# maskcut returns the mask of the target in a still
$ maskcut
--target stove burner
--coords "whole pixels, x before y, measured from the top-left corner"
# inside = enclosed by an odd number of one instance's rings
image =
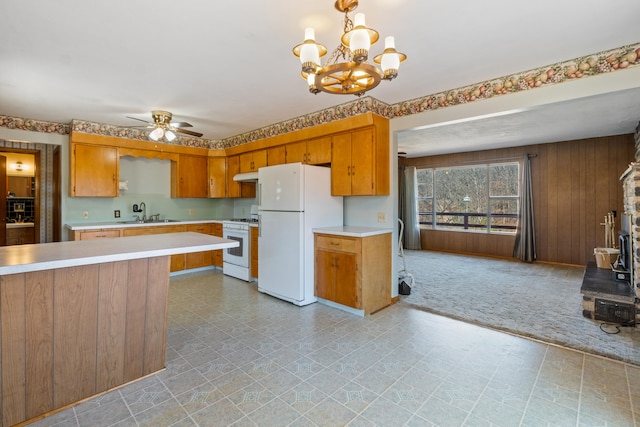
[[[258,219],[256,218],[236,218],[227,220],[228,221],[234,222],[253,223],[258,223]]]

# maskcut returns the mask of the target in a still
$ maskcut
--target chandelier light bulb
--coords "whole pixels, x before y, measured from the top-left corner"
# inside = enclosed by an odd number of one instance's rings
[[[365,15],[362,13],[356,13],[354,20],[354,29],[350,32],[352,33],[349,39],[349,47],[354,57],[354,62],[359,63],[367,60],[369,51],[371,44],[371,39],[368,31],[365,25]]]
[[[309,63],[319,65],[320,61],[320,57],[318,49],[315,41],[314,28],[305,28],[305,40],[301,48],[300,58],[301,64]]]
[[[393,36],[385,37],[385,48],[382,54],[374,57],[374,62],[380,64],[382,69],[384,79],[391,80],[397,77],[399,65],[406,59],[406,55],[402,53],[397,52],[395,48],[395,41]]]
[[[309,90],[310,93],[316,94],[320,91],[319,90],[316,86],[315,79],[316,79],[316,75],[312,73],[309,73],[306,78],[308,84]]]
[[[382,69],[385,74],[390,70],[398,70],[400,63],[400,59],[395,49],[395,44],[393,36],[389,36],[385,38],[385,51],[390,50],[386,53],[383,53],[382,57],[381,66]]]
[[[320,68],[320,58],[327,53],[327,49],[323,45],[316,43],[315,39],[314,28],[305,28],[305,38],[302,44],[297,45],[292,49],[295,56],[299,57],[302,67],[302,73],[315,73],[316,70]]]

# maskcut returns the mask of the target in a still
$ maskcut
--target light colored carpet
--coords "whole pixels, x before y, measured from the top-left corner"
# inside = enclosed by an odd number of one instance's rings
[[[400,303],[445,316],[539,340],[630,363],[640,366],[640,330],[632,327],[622,327],[619,334],[607,334],[600,329],[601,322],[582,317],[582,295],[580,291],[584,268],[541,264],[435,252],[405,250],[407,272],[414,276],[415,281],[410,296],[400,296]],[[608,331],[615,332],[614,326],[605,326]],[[404,266],[400,257],[398,266]]]

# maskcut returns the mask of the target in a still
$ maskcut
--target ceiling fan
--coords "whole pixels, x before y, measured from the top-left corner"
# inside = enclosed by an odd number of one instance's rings
[[[152,113],[153,122],[149,122],[145,120],[129,116],[127,118],[140,121],[147,123],[147,128],[152,129],[149,134],[149,138],[154,141],[160,141],[163,137],[170,142],[176,138],[176,133],[181,133],[197,137],[200,137],[204,134],[188,130],[182,128],[193,126],[189,123],[185,122],[171,122],[172,116],[171,112],[159,110],[154,110]]]

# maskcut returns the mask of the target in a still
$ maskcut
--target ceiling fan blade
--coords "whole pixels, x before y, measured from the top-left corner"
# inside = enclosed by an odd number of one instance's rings
[[[177,128],[192,127],[194,126],[189,123],[185,122],[174,122],[170,123],[170,126]]]
[[[127,118],[140,121],[144,122],[148,124],[153,124],[151,123],[147,120],[145,120],[129,116],[126,116]]]
[[[197,137],[202,137],[203,135],[204,134],[192,131],[179,128],[175,128],[176,133],[177,132],[186,134],[191,135]]]

